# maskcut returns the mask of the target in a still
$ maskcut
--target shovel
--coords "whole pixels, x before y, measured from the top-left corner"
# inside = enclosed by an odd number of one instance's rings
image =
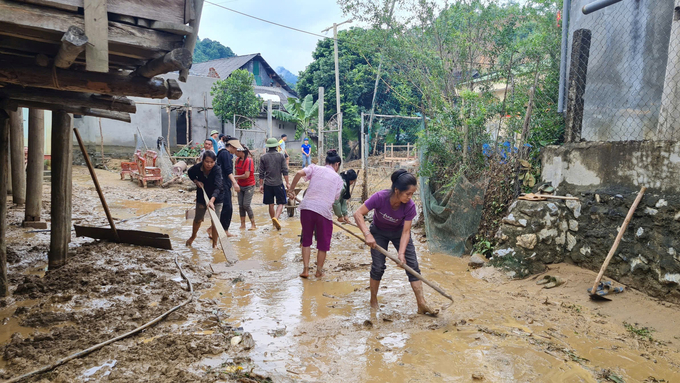
[[[230,265],[236,263],[238,259],[235,254],[233,247],[229,240],[223,227],[222,226],[216,213],[212,208],[208,208],[208,212],[209,212],[212,223],[212,240],[214,245],[218,241],[226,260]],[[206,202],[210,200],[206,194],[205,189],[201,188]],[[214,272],[215,270],[214,266],[213,268]]]
[[[454,300],[451,295],[446,292],[440,287],[434,283],[430,281],[425,278],[420,274],[407,265],[403,263],[396,257],[388,252],[380,246],[376,246],[375,249],[393,261],[398,265],[403,268],[409,273],[414,276],[421,281],[426,284],[445,297],[451,301],[450,303],[442,307],[441,310],[445,310],[453,304]],[[366,243],[365,239],[344,227],[340,224],[335,221],[332,221],[334,225],[340,228],[350,234],[364,243]]]
[[[596,278],[590,293],[590,300],[609,301],[611,300],[601,295],[597,295],[597,289],[599,282],[600,282],[609,263],[616,251],[620,242],[633,215],[647,188],[648,187],[643,186],[629,210],[626,217],[610,250]]]

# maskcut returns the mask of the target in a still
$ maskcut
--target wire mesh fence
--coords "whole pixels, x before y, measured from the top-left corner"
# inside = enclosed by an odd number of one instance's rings
[[[680,22],[674,14],[674,2],[670,0],[661,0],[643,4],[633,1],[624,1],[587,15],[577,10],[570,28],[570,72],[567,92],[569,111],[574,120],[569,122],[567,134],[568,141],[627,141],[654,140],[675,141],[680,139],[680,38],[680,29],[672,24]]]

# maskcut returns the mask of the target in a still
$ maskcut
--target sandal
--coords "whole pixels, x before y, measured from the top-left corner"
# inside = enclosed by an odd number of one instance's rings
[[[550,282],[550,281],[552,277],[550,275],[546,275],[536,281],[536,285],[542,285]]]
[[[559,277],[555,276],[550,278],[550,282],[545,285],[544,288],[546,289],[550,289],[561,285],[565,282]]]

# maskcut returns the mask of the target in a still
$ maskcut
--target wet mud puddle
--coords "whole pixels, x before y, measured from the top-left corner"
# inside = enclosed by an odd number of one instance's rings
[[[299,245],[300,226],[297,217],[283,219],[283,229],[279,232],[272,228],[264,206],[257,206],[256,211],[259,228],[253,232],[239,230],[237,216],[230,231],[238,235],[231,240],[240,260],[235,266],[213,276],[214,286],[197,292],[199,298],[216,300],[226,322],[252,334],[256,344],[248,355],[257,370],[279,381],[296,380],[334,382],[351,381],[428,382],[432,381],[455,382],[481,377],[493,382],[522,382],[551,381],[598,382],[604,374],[612,373],[626,381],[643,381],[651,377],[680,382],[677,351],[668,358],[650,358],[609,334],[610,328],[596,323],[586,314],[552,304],[545,304],[499,280],[487,281],[472,277],[463,260],[439,254],[430,254],[424,245],[417,245],[422,272],[454,296],[456,303],[437,318],[417,315],[414,297],[403,271],[389,264],[380,289],[381,310],[376,313],[368,309],[370,254],[356,240],[341,233],[334,233],[333,246],[326,262],[324,278],[305,280],[297,277],[302,268]],[[203,227],[192,249],[183,246],[191,231],[191,221],[184,221],[184,211],[190,207],[159,204],[153,212],[138,210],[133,214],[146,214],[142,220],[130,219],[126,225],[142,229],[167,232],[172,238],[174,251],[190,256],[193,262],[223,262],[221,252],[211,249]],[[426,299],[438,307],[447,302],[426,286]],[[219,366],[218,358],[206,356],[203,368]],[[131,210],[137,205],[113,204]]]

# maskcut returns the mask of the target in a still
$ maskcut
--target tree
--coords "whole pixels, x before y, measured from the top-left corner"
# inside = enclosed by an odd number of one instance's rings
[[[193,56],[193,63],[199,63],[216,59],[233,57],[237,55],[229,48],[217,41],[206,38],[202,40],[198,37]]]
[[[215,115],[224,120],[231,121],[235,115],[251,118],[258,116],[262,106],[262,101],[255,94],[253,86],[254,80],[254,76],[246,70],[239,69],[232,72],[228,78],[216,81],[211,88],[211,94],[213,98],[212,104]]]
[[[291,122],[296,123],[296,131],[295,138],[299,139],[303,133],[306,135],[309,128],[311,128],[318,118],[318,100],[314,103],[312,94],[308,94],[302,101],[294,98],[288,98],[288,102],[283,106],[287,112],[276,110],[272,112],[274,117],[282,121]]]

